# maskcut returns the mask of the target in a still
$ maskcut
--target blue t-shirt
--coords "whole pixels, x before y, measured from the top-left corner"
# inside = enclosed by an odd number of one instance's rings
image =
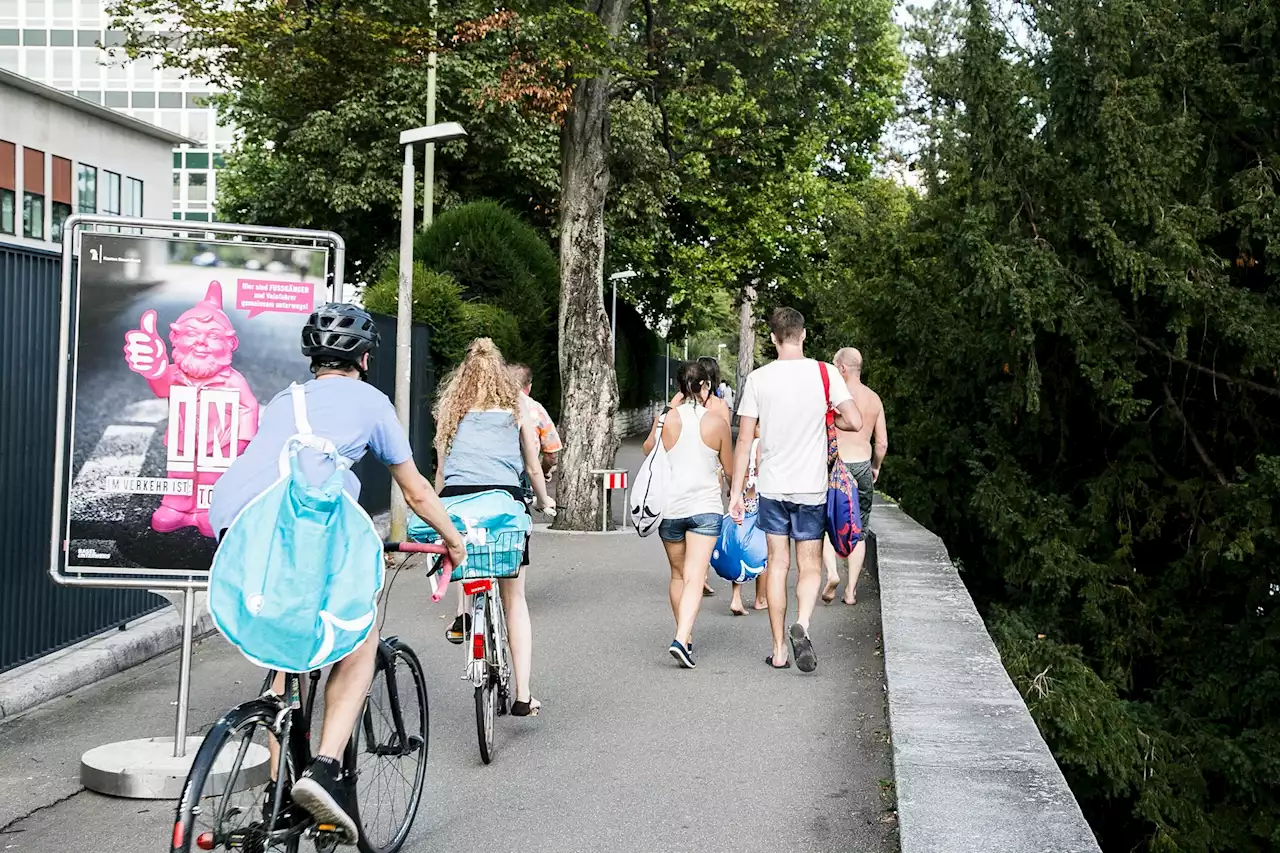
[[[304,386],[308,418],[314,435],[331,440],[342,455],[354,461],[361,459],[369,449],[388,466],[408,461],[412,456],[410,445],[389,398],[375,387],[360,380],[339,376],[309,381]],[[243,507],[274,484],[280,478],[279,457],[288,439],[297,433],[291,396],[287,389],[275,397],[262,411],[256,436],[214,486],[209,514],[211,526],[216,533],[228,527]],[[304,449],[300,455],[303,471],[311,482],[318,485],[331,475],[333,468],[320,454]],[[346,489],[355,499],[359,496],[360,482],[349,470],[346,474]]]

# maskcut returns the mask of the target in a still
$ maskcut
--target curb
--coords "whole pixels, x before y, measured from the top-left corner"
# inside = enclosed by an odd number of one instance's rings
[[[167,607],[163,610],[142,617],[130,623],[125,630],[111,629],[60,651],[45,656],[5,673],[0,678],[0,721],[8,719],[180,647],[182,636],[181,614],[175,608]],[[204,603],[205,593],[197,593],[194,635],[197,640],[213,632],[213,625]]]
[[[616,528],[607,531],[593,530],[582,531],[570,530],[558,530],[552,529],[549,523],[534,523],[533,531],[539,534],[549,534],[559,536],[618,536],[630,534],[635,534],[635,530],[629,527],[625,528]]]

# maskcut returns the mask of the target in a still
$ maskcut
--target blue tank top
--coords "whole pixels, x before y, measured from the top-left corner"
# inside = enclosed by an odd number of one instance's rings
[[[443,465],[445,486],[505,486],[518,487],[524,465],[521,451],[519,427],[513,414],[506,412],[483,412],[473,411],[467,413],[460,422]]]

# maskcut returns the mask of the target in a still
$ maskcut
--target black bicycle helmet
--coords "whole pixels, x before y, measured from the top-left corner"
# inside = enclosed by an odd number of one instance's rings
[[[376,350],[380,339],[376,327],[369,313],[360,307],[346,303],[328,303],[321,306],[309,317],[302,330],[302,354],[309,358],[326,358],[357,363],[364,354]]]

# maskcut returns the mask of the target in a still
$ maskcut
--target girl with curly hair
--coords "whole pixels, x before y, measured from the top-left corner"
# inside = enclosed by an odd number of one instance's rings
[[[436,484],[442,498],[495,489],[505,490],[518,500],[524,500],[523,474],[534,491],[539,509],[554,513],[555,501],[548,496],[539,457],[540,447],[536,425],[520,404],[519,391],[500,352],[489,337],[473,340],[463,361],[444,381],[434,410],[438,466]],[[525,593],[525,573],[500,581],[517,692],[510,714],[516,716],[536,716],[541,704],[531,695],[532,629]],[[469,617],[459,588],[459,612],[446,634],[451,643],[460,644],[467,634]],[[521,566],[529,565],[528,541]]]

